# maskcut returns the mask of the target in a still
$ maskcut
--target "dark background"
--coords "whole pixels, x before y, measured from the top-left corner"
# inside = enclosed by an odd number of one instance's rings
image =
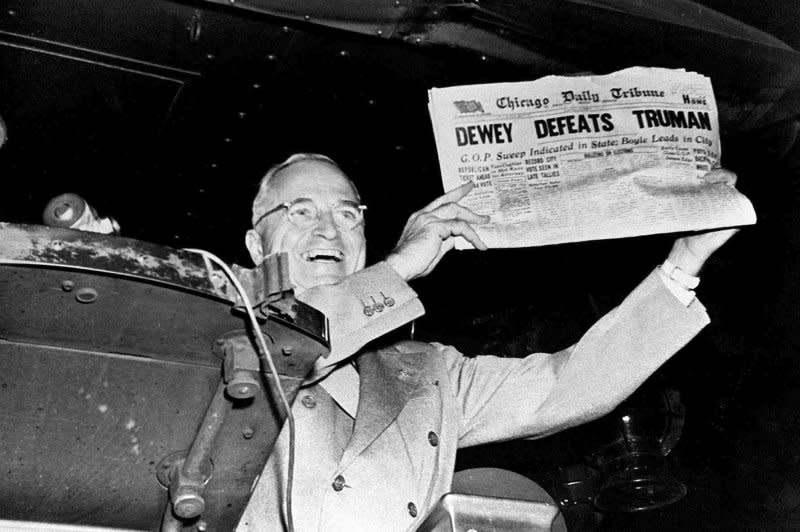
[[[796,410],[800,367],[797,360],[798,161],[797,133],[800,96],[800,37],[796,32],[800,8],[788,2],[659,1],[643,6],[634,1],[445,2],[278,2],[62,1],[0,0],[0,111],[10,138],[0,150],[0,221],[38,224],[47,200],[62,192],[78,192],[101,213],[119,221],[123,235],[168,246],[206,248],[228,261],[250,266],[243,241],[258,180],[268,166],[299,150],[332,155],[354,179],[366,203],[371,260],[378,260],[393,247],[407,215],[441,194],[438,164],[426,106],[430,86],[534,79],[544,75],[583,72],[604,73],[632,65],[683,67],[711,76],[719,100],[724,165],[739,173],[739,188],[752,199],[760,218],[711,259],[698,294],[712,315],[712,324],[648,383],[646,389],[676,391],[685,409],[682,436],[670,456],[671,472],[687,486],[688,496],[667,508],[631,515],[606,513],[595,518],[607,530],[790,530],[800,528],[800,451]],[[429,278],[415,282],[428,314],[416,324],[418,337],[453,343],[465,352],[520,356],[535,350],[555,350],[570,344],[664,258],[674,236],[655,236],[531,249],[452,253]],[[609,437],[603,421],[538,441],[511,442],[463,452],[458,467],[486,465],[511,468],[535,479],[557,496],[558,468],[588,463]]]

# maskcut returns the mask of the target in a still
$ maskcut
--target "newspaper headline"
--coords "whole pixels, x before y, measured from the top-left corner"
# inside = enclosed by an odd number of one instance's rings
[[[478,213],[491,215],[491,222],[475,228],[489,247],[519,247],[754,224],[756,215],[748,199],[728,184],[708,183],[702,177],[721,161],[717,108],[709,78],[683,70],[635,67],[604,76],[551,76],[530,82],[483,84],[429,90],[429,104],[445,191],[472,180],[477,187],[461,202]],[[472,247],[461,238],[457,248]]]

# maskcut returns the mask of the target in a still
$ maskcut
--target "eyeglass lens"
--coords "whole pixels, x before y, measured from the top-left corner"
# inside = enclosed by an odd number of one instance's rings
[[[317,222],[320,218],[320,208],[315,202],[309,199],[300,199],[289,205],[287,214],[290,222],[300,227],[307,227]],[[343,229],[351,229],[358,225],[363,219],[362,207],[353,202],[341,202],[331,207],[331,211],[334,222],[337,226]]]

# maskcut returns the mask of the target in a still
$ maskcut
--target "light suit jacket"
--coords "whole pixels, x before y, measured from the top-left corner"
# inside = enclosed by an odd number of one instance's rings
[[[357,355],[358,375],[349,364],[340,365],[336,371],[300,392],[293,408],[297,426],[296,463],[292,485],[294,526],[297,531],[412,531],[451,485],[457,447],[525,437],[541,437],[607,414],[709,322],[704,308],[696,299],[688,307],[677,300],[654,271],[618,307],[600,320],[574,346],[553,354],[536,353],[524,358],[466,357],[450,346],[406,341],[383,350]],[[383,263],[355,274],[339,285],[304,294],[304,298],[331,317],[332,362],[343,359],[373,337],[394,328],[423,312],[415,294]],[[284,428],[237,529],[248,531],[284,530],[287,463],[287,432]],[[394,304],[378,312],[365,312],[365,306],[391,298]],[[358,403],[354,422],[345,412]]]

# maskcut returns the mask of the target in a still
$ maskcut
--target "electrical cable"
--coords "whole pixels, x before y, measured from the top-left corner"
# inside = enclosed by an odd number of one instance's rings
[[[218,257],[212,253],[205,250],[193,248],[184,248],[185,251],[193,252],[201,255],[204,259],[208,272],[212,271],[207,261],[214,262],[228,276],[244,304],[245,309],[258,341],[259,347],[257,351],[260,362],[261,373],[265,374],[267,366],[285,412],[289,431],[289,449],[286,494],[286,517],[288,532],[294,532],[292,509],[292,489],[294,469],[295,441],[295,424],[290,404],[283,390],[278,373],[265,339],[252,308],[250,300],[241,284],[229,267]],[[270,379],[269,375],[263,375],[265,379]]]

